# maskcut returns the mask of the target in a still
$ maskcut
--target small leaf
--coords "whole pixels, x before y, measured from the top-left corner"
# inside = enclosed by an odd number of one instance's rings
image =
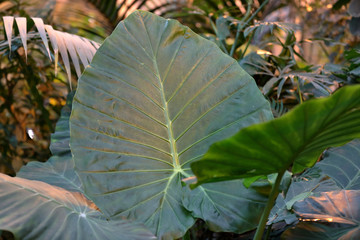
[[[241,130],[234,136],[228,139],[215,143],[200,161],[194,162],[191,166],[200,183],[215,181],[219,181],[265,175],[284,171],[291,166],[293,173],[298,173],[314,165],[320,154],[328,147],[342,145],[355,138],[360,138],[360,100],[358,96],[360,85],[355,85],[342,88],[330,97],[308,101],[296,107],[291,111],[281,117],[265,123],[250,126]]]

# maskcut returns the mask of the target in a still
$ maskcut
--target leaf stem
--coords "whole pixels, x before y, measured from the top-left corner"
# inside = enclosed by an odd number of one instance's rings
[[[285,172],[286,171],[281,171],[283,172],[278,173],[275,183],[272,188],[267,204],[262,215],[257,229],[254,238],[254,240],[261,240],[265,229],[267,220],[271,210],[279,193],[279,187],[283,176]]]

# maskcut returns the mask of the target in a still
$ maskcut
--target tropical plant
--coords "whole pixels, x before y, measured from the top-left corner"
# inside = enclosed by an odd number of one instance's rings
[[[340,145],[359,136],[359,102],[356,97],[359,87],[345,87],[329,98],[306,102],[283,116],[283,101],[272,102],[274,112],[279,119],[273,120],[269,103],[264,99],[253,81],[238,65],[237,61],[225,55],[214,45],[173,20],[166,20],[144,12],[136,12],[120,23],[112,35],[106,40],[80,78],[74,102],[71,94],[54,133],[50,148],[53,155],[46,163],[33,162],[22,168],[15,179],[0,174],[1,188],[0,203],[18,202],[13,206],[0,212],[0,228],[13,232],[15,237],[45,239],[50,235],[56,238],[87,238],[91,228],[98,234],[95,239],[114,239],[120,236],[125,239],[146,239],[155,237],[138,224],[143,224],[159,238],[166,239],[195,236],[187,231],[197,219],[203,219],[211,230],[243,233],[258,228],[255,238],[259,240],[267,222],[268,226],[267,237],[271,234],[272,225],[283,221],[292,226],[303,219],[310,222],[297,224],[295,230],[288,230],[282,235],[296,239],[303,230],[307,230],[307,239],[313,239],[310,232],[329,228],[325,224],[313,223],[319,216],[322,221],[334,220],[341,231],[331,231],[326,237],[358,237],[358,217],[347,215],[347,211],[357,208],[359,173],[348,168],[359,164],[350,159],[343,176],[334,175],[326,166],[337,166],[338,156],[332,163],[324,153],[324,159],[304,173],[299,173],[313,165],[326,147]],[[282,85],[288,78],[297,86],[299,95],[303,92],[302,77],[313,84],[326,79],[323,74],[310,73],[307,66],[305,72],[289,70],[288,64],[295,59],[292,26],[276,22],[268,23],[264,22],[239,30],[248,37],[263,28],[275,26],[289,35],[283,44],[284,58],[271,55],[268,59],[255,55],[256,61],[273,71],[265,60],[274,59],[285,77],[268,84],[270,91],[279,91],[278,80]],[[76,71],[80,73],[79,58],[85,67],[91,60],[80,43],[88,40],[55,31],[55,39],[60,36],[65,54],[69,50]],[[308,208],[312,202],[325,207],[342,207],[334,201],[340,197],[347,198],[348,208],[343,208],[341,213]],[[183,184],[182,179],[193,179],[190,163],[202,184],[193,191]],[[29,213],[23,221],[31,221],[35,224],[25,228],[18,227],[24,222],[14,220],[18,217],[16,206]],[[219,29],[223,25],[228,26],[228,18],[218,17],[216,34],[224,40],[228,33]],[[207,179],[215,176],[198,166],[210,166],[220,159],[224,160],[215,171],[216,179]],[[16,22],[22,33],[16,46],[26,43],[23,18]],[[45,43],[45,31],[40,30],[35,21],[39,33],[35,37]],[[229,137],[240,129],[238,134],[231,138],[217,143],[205,154],[211,144]],[[226,146],[226,151],[220,153],[216,146]],[[224,185],[215,181],[231,179]],[[249,153],[242,161],[236,157]],[[69,127],[69,119],[72,105],[73,109]],[[35,199],[27,205],[26,199]],[[56,221],[62,221],[60,230]],[[248,60],[245,65],[255,66]],[[64,41],[64,35],[71,41]],[[259,125],[252,124],[269,121]],[[300,96],[300,102],[306,99]],[[130,223],[124,217],[135,222]]]
[[[136,12],[120,23],[114,32],[97,51],[90,65],[81,76],[74,100],[71,121],[71,151],[74,157],[69,159],[69,154],[59,155],[60,160],[55,157],[47,163],[32,163],[25,167],[20,176],[43,181],[63,188],[63,191],[76,190],[74,184],[64,184],[59,186],[58,182],[71,183],[78,174],[83,185],[80,190],[110,219],[120,219],[124,217],[144,223],[158,238],[169,239],[181,237],[193,224],[196,218],[203,218],[213,230],[244,232],[254,228],[266,199],[254,190],[243,187],[241,181],[234,181],[225,188],[217,184],[209,184],[194,191],[182,186],[181,179],[192,176],[188,165],[202,156],[210,144],[229,136],[235,131],[251,124],[271,119],[272,115],[268,103],[261,94],[253,80],[242,70],[235,60],[223,54],[216,45],[200,37],[174,20],[167,20],[145,12]],[[25,183],[34,184],[29,180],[4,177],[3,182],[4,186]],[[51,172],[42,176],[27,173],[27,168],[35,172]],[[7,213],[3,212],[0,223],[9,222]],[[40,189],[32,189],[38,194],[45,197],[46,193]],[[15,200],[16,194],[11,196],[5,193],[3,197]],[[13,231],[15,226],[5,225],[5,229]],[[74,161],[76,172],[72,170],[70,161]],[[240,188],[243,192],[234,192],[232,188]],[[223,200],[227,198],[227,207],[222,206]],[[66,173],[69,166],[72,171],[70,175]],[[240,211],[245,205],[248,212]],[[25,232],[15,232],[16,237]],[[56,201],[55,196],[47,196]],[[252,218],[240,217],[244,214]],[[45,188],[50,185],[38,185]],[[63,178],[69,178],[66,182]]]
[[[72,86],[76,84],[75,73],[79,77],[82,70],[81,65],[86,66],[91,59],[98,46],[98,42],[102,42],[111,32],[118,21],[136,9],[136,7],[162,14],[166,14],[180,9],[185,3],[184,1],[117,1],[84,1],[28,0],[6,0],[0,2],[0,15],[1,19],[6,16],[0,27],[0,53],[1,57],[0,108],[0,171],[14,176],[21,166],[30,161],[46,161],[50,156],[49,146],[50,134],[53,130],[61,108],[64,104],[66,95]],[[111,14],[102,7],[110,5],[114,7]],[[44,25],[42,21],[52,25]],[[50,61],[45,58],[50,57]],[[55,75],[53,70],[55,65]]]
[[[239,131],[235,136],[212,145],[202,160],[192,163],[191,167],[199,182],[196,186],[203,183],[248,178],[254,181],[270,174],[277,174],[276,180],[272,188],[267,205],[264,211],[254,239],[261,239],[271,210],[279,193],[279,187],[283,176],[289,168],[295,175],[314,165],[322,152],[327,148],[341,145],[353,139],[360,137],[360,102],[357,96],[360,89],[359,85],[351,87],[344,87],[329,98],[312,100],[298,106],[284,116],[265,123],[250,126]]]

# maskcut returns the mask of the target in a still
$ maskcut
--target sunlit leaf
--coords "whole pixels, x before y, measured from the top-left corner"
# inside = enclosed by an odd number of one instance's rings
[[[299,202],[294,205],[294,209],[304,222],[285,232],[282,236],[286,239],[300,239],[304,240],[319,239],[343,239],[341,240],[350,239],[360,239],[360,191],[356,190],[340,190],[342,191],[326,192],[322,193],[319,197],[311,197]]]
[[[12,35],[13,25],[14,17],[10,16],[4,16],[3,18],[5,30],[8,41],[9,47],[10,52],[11,50]]]
[[[56,38],[55,30],[49,25],[45,25],[45,28],[48,34],[49,38],[51,42],[54,53],[54,55],[55,75],[57,74],[58,56],[58,46]]]
[[[45,28],[43,21],[41,18],[32,18],[37,28],[41,38],[47,51],[50,61],[51,59],[50,51],[49,47],[48,40],[46,35]]]
[[[106,215],[116,217],[125,216],[143,222],[160,238],[169,239],[181,237],[194,222],[191,212],[210,221],[207,208],[200,208],[197,197],[202,197],[213,210],[221,201],[211,201],[220,196],[205,196],[214,187],[202,187],[194,196],[182,187],[181,179],[192,176],[189,166],[193,161],[200,158],[212,143],[230,136],[234,131],[254,123],[272,118],[269,104],[260,93],[253,79],[243,71],[235,60],[222,53],[216,45],[200,37],[184,26],[173,20],[166,20],[150,13],[140,11],[134,13],[121,23],[96,53],[92,62],[82,75],[74,101],[71,122],[71,147],[77,171],[82,179],[86,193]],[[218,214],[217,224],[238,226],[244,219],[227,216],[228,211],[222,209]],[[234,198],[227,204],[230,209],[238,205],[238,195],[231,189],[224,188],[217,190]],[[259,198],[259,210],[263,205],[262,198],[250,195],[243,198]],[[188,199],[184,206],[182,200],[184,193]],[[253,204],[248,199],[242,202]]]
[[[124,220],[110,220],[106,219],[93,203],[86,199],[81,193],[68,191],[39,181],[35,181],[19,178],[13,178],[0,173],[0,229],[9,231],[13,233],[16,239],[37,239],[41,240],[52,239],[72,239],[77,240],[90,239],[97,239],[101,240],[106,239],[112,240],[113,239],[131,239],[137,240],[150,239],[155,239],[150,232],[141,226]]]
[[[71,73],[70,62],[67,50],[67,46],[65,42],[66,40],[61,32],[55,30],[54,32],[56,37],[57,45],[59,49],[64,65],[67,75],[70,87],[70,89],[72,89],[71,82]]]
[[[27,22],[25,17],[18,17],[16,18],[15,18],[18,28],[22,43],[25,51],[26,60],[27,62]]]
[[[265,123],[250,126],[239,131],[235,136],[212,145],[202,160],[193,163],[192,168],[200,183],[233,179],[283,172],[292,166],[292,173],[299,173],[315,164],[321,153],[328,147],[342,145],[360,136],[360,100],[358,96],[360,85],[355,85],[342,88],[330,97],[307,101],[281,117]]]

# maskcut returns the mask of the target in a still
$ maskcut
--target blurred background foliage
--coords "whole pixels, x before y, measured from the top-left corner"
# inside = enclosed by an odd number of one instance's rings
[[[359,46],[360,26],[360,1],[353,0],[176,0],[12,0],[0,0],[0,16],[40,17],[55,29],[85,37],[100,43],[109,35],[118,23],[136,9],[148,10],[165,17],[175,18],[206,38],[214,42],[227,54],[235,58],[244,69],[254,78],[260,89],[271,103],[275,117],[279,116],[296,105],[309,99],[328,95],[342,85],[360,82],[360,50]],[[28,44],[28,56],[26,60],[20,39],[16,37],[19,31],[15,26],[11,52],[8,46],[3,23],[0,29],[0,172],[14,176],[21,166],[30,161],[45,161],[50,157],[49,141],[69,89],[69,84],[61,61],[58,66],[61,70],[55,75],[53,62],[49,61],[45,48],[39,38],[29,39]],[[29,37],[34,29],[33,23],[28,20]],[[76,76],[72,80],[76,86]]]

